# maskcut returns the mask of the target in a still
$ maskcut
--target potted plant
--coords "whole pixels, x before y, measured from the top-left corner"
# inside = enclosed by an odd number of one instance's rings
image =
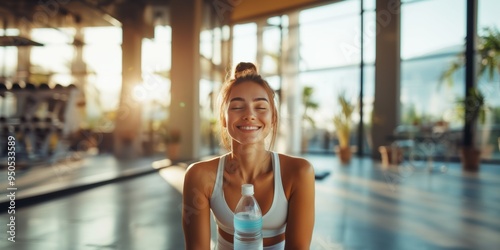
[[[302,116],[302,139],[301,148],[302,152],[306,152],[308,147],[308,141],[310,136],[308,135],[307,130],[307,124],[309,124],[314,130],[315,128],[315,122],[313,118],[310,114],[311,111],[317,110],[319,105],[316,102],[312,101],[312,97],[314,89],[313,88],[309,86],[305,86],[303,89],[302,96],[302,105],[304,106],[304,110]]]
[[[465,115],[466,127],[467,134],[469,138],[463,138],[472,142],[471,145],[464,145],[461,150],[461,157],[463,168],[468,171],[478,171],[481,152],[474,144],[475,140],[476,127],[477,123],[480,118],[484,119],[484,115],[486,110],[484,96],[476,86],[468,89],[465,98],[459,101],[459,106]],[[485,28],[485,35],[479,37],[478,42],[479,67],[478,74],[479,78],[487,71],[489,80],[493,80],[495,72],[500,73],[500,32],[495,28]],[[465,57],[463,52],[458,57],[442,75],[441,79],[445,81],[450,85],[453,84],[453,74],[465,65]]]
[[[334,116],[333,120],[339,142],[338,153],[340,160],[343,164],[349,163],[351,158],[352,153],[350,143],[350,137],[351,131],[352,121],[351,117],[353,113],[355,107],[348,101],[345,95],[345,92],[341,92],[337,98],[338,102],[341,106],[341,110]]]
[[[484,121],[485,113],[486,109],[484,99],[484,95],[480,92],[478,88],[474,87],[469,89],[469,92],[465,99],[459,101],[459,108],[463,109],[461,112],[466,116],[466,120],[470,121],[471,127],[470,131],[472,131],[471,137],[472,145],[470,146],[464,146],[461,148],[460,155],[462,163],[464,169],[470,171],[476,171],[479,169],[479,165],[481,156],[481,151],[475,144],[476,130],[477,124],[479,120]],[[465,112],[465,108],[469,110],[469,112]]]
[[[167,156],[171,161],[175,161],[179,159],[180,153],[181,131],[177,129],[170,127],[168,120],[165,120],[161,125],[160,129],[159,130],[159,134],[162,140],[166,147],[166,152]]]

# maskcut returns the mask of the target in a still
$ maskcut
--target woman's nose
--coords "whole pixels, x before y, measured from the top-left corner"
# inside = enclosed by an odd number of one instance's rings
[[[247,112],[245,112],[243,119],[246,120],[253,120],[255,119],[255,115],[253,111],[254,110],[248,109],[247,108]]]

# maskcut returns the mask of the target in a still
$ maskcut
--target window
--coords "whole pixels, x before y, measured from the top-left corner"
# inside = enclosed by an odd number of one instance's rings
[[[452,84],[447,84],[442,78],[443,74],[453,62],[462,62],[459,56],[464,54],[465,49],[466,19],[466,1],[442,0],[422,0],[418,1],[403,1],[401,21],[401,56],[402,60],[401,69],[401,124],[414,124],[424,127],[432,127],[441,122],[448,124],[448,131],[453,135],[449,140],[455,145],[459,145],[461,140],[464,121],[464,117],[459,114],[460,107],[456,102],[465,96],[465,74],[463,66],[457,69],[452,76]],[[481,76],[478,86],[485,94],[487,104],[492,108],[487,123],[479,124],[478,129],[481,135],[477,142],[484,152],[482,157],[489,158],[498,157],[498,147],[493,147],[500,135],[498,114],[494,113],[500,113],[500,103],[496,97],[500,95],[500,88],[486,82],[496,81]],[[484,27],[494,27],[500,23],[494,10],[500,8],[498,1],[481,0],[478,6],[478,35],[484,35]],[[458,153],[456,146],[455,148],[448,148],[441,152],[436,149],[433,154],[447,157],[451,155],[457,157]],[[495,76],[498,83],[498,71]],[[439,143],[449,143],[443,140]],[[425,19],[421,14],[425,12]]]
[[[73,38],[75,33],[75,29],[59,29],[40,28],[32,30],[31,35],[32,39],[45,45],[43,46],[36,46],[31,48],[31,72],[30,81],[37,84],[42,83],[48,83],[52,85],[58,84],[67,85],[73,83],[71,72],[74,54]]]
[[[257,25],[254,23],[248,23],[246,24],[241,24],[233,26],[233,53],[232,62],[235,66],[239,62],[245,61],[246,62],[255,62],[257,53]]]
[[[486,106],[488,107],[484,121],[480,123],[480,141],[484,158],[500,159],[500,98],[498,98],[500,95],[500,61],[496,59],[497,67],[496,65],[497,70],[493,72],[492,78],[486,71],[478,80],[478,86],[484,95]],[[493,0],[478,0],[478,35],[483,36],[487,35],[486,27],[498,31],[500,30],[500,20],[498,17],[498,9],[500,9],[500,2]],[[497,57],[498,59],[498,50],[497,52]]]

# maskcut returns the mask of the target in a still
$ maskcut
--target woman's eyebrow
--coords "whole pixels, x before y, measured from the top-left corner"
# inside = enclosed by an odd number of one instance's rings
[[[263,101],[269,102],[267,98],[263,97],[257,97],[259,98],[254,98],[253,100],[254,102]],[[237,101],[244,101],[244,99],[240,97],[235,97],[231,99],[230,102]]]
[[[264,101],[269,102],[267,98],[261,97],[260,98],[256,98],[252,100],[255,102],[260,101]]]
[[[237,101],[244,101],[244,99],[240,97],[234,97],[236,98],[232,98],[230,101],[230,102]]]

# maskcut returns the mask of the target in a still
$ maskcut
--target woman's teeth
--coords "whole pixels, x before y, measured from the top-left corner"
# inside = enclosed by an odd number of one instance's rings
[[[238,127],[242,130],[256,130],[260,128],[256,126],[240,126],[242,127]]]

